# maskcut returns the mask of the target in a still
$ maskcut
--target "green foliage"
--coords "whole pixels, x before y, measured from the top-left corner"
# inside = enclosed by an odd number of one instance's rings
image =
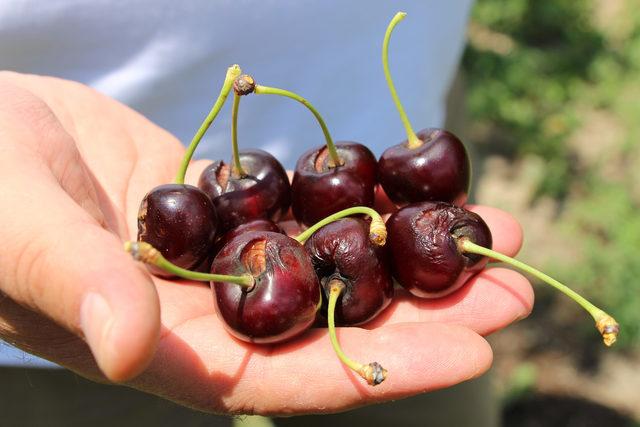
[[[577,249],[578,257],[555,260],[550,272],[563,278],[616,317],[621,324],[620,347],[640,344],[640,194],[640,156],[640,11],[632,0],[624,3],[625,10],[605,25],[595,26],[593,0],[478,0],[473,12],[470,40],[463,62],[468,83],[468,107],[472,121],[486,139],[484,147],[515,158],[531,154],[544,158],[546,167],[543,180],[538,183],[538,195],[552,196],[563,201],[558,219],[567,241]],[[578,162],[580,152],[566,142],[583,126],[590,124],[581,112],[605,110],[617,124],[615,146],[607,146],[600,159]],[[598,134],[592,139],[584,133],[580,145],[599,144]],[[591,325],[587,325],[589,339],[593,339]],[[607,133],[615,130],[599,129]]]
[[[613,314],[620,323],[622,331],[618,345],[623,346],[640,344],[640,265],[638,258],[640,247],[640,219],[638,203],[632,199],[628,188],[619,183],[608,183],[596,177],[590,177],[588,181],[588,194],[568,206],[565,219],[567,238],[577,241],[583,253],[580,260],[572,260],[561,268],[563,276],[571,276],[576,285],[606,310]]]
[[[473,38],[462,60],[469,82],[469,109],[473,120],[489,122],[493,129],[492,135],[501,135],[490,143],[501,143],[503,151],[515,156],[530,152],[552,161],[549,173],[540,184],[541,193],[557,196],[566,195],[570,181],[570,153],[562,142],[573,132],[578,124],[571,103],[590,81],[590,69],[605,51],[604,38],[589,24],[587,0],[511,0],[507,2],[500,0],[480,0],[474,9],[473,20],[478,26],[507,37],[512,41],[513,47],[508,53],[491,51],[491,49],[474,47]]]

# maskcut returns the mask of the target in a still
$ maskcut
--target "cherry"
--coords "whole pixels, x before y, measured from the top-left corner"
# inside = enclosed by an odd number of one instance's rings
[[[209,197],[196,187],[184,184],[186,171],[194,151],[202,137],[221,109],[232,87],[234,79],[242,72],[238,66],[234,65],[228,69],[221,91],[211,111],[194,137],[184,156],[174,184],[167,184],[156,187],[144,196],[138,212],[138,240],[150,243],[158,249],[167,260],[183,268],[193,269],[208,263],[208,257],[213,246],[218,224],[215,208]],[[166,276],[166,272],[155,268],[150,268],[154,274]]]
[[[466,236],[484,247],[491,247],[492,239],[488,226],[477,214],[444,202],[424,202],[406,206],[396,212],[387,220],[389,248],[391,256],[393,274],[400,284],[416,296],[427,298],[439,297],[451,293],[463,285],[469,277],[482,269],[487,264],[487,258],[471,254],[467,255],[459,252],[454,236]]]
[[[328,299],[332,282],[339,281],[345,286],[336,309],[336,320],[339,325],[358,325],[368,322],[380,313],[390,302],[393,295],[393,286],[387,252],[383,246],[372,243],[369,237],[369,225],[365,220],[358,218],[345,218],[327,225],[316,232],[305,242],[305,247],[309,253],[316,272],[319,277],[324,296],[323,313],[326,318]]]
[[[299,242],[283,234],[263,231],[253,231],[238,236],[229,241],[216,256],[212,266],[212,273],[231,275],[244,275],[249,274],[254,277],[255,284],[253,288],[244,289],[227,282],[217,282],[212,284],[217,312],[231,334],[242,340],[257,343],[273,343],[286,340],[307,329],[314,321],[320,302],[319,284],[309,257]]]
[[[389,274],[388,260],[383,247],[386,241],[386,230],[382,218],[373,209],[366,207],[353,207],[339,212],[318,223],[299,235],[296,239],[302,241],[310,236],[305,243],[305,247],[311,256],[312,261],[319,277],[325,303],[323,310],[327,318],[331,343],[338,358],[348,367],[357,373],[371,385],[379,384],[386,378],[387,372],[378,362],[363,364],[351,359],[344,354],[338,341],[335,329],[337,313],[341,325],[355,325],[364,323],[372,319],[388,305],[393,294],[393,283]],[[358,218],[339,219],[335,222],[329,222],[347,214],[362,213],[371,216],[371,225]]]
[[[374,155],[368,148],[361,144],[353,142],[340,142],[335,145],[342,163],[338,166],[333,166],[328,154],[328,149],[324,146],[311,149],[304,153],[297,162],[292,182],[292,213],[299,222],[308,226],[331,214],[346,208],[357,206],[373,206],[375,193],[377,163]]]
[[[470,185],[471,167],[468,155],[462,142],[453,134],[445,130],[432,128],[424,129],[416,134],[413,130],[398,96],[391,77],[388,62],[388,45],[393,29],[406,15],[402,11],[394,16],[387,29],[383,43],[382,54],[385,75],[391,94],[407,133],[407,140],[384,151],[378,162],[378,180],[390,199],[398,205],[423,201],[445,201],[461,206],[466,202]]]
[[[182,184],[167,184],[156,187],[143,198],[138,216],[138,240],[147,242],[157,248],[163,256],[175,264],[187,269],[193,269],[206,260],[213,246],[217,227],[217,219],[214,207],[209,197],[196,187]],[[166,276],[161,270],[153,269],[154,274]]]
[[[610,346],[615,342],[619,331],[619,325],[611,316],[563,284],[538,270],[522,262],[490,249],[492,240],[488,226],[477,214],[444,202],[424,202],[406,206],[394,213],[387,222],[393,274],[400,284],[417,296],[430,298],[444,296],[454,291],[464,284],[470,277],[482,269],[490,258],[509,264],[530,274],[550,285],[571,298],[587,311],[595,320],[597,328],[603,337],[605,345]]]
[[[292,183],[292,212],[297,221],[308,226],[331,214],[347,208],[358,206],[373,206],[376,182],[377,166],[376,158],[370,150],[362,144],[346,141],[334,143],[324,120],[312,104],[298,94],[282,89],[258,85],[251,76],[243,75],[238,80],[236,93],[246,94],[251,93],[284,96],[298,101],[310,110],[318,122],[325,137],[326,145],[314,148],[303,154],[297,162]]]
[[[221,250],[214,260],[210,273],[199,273],[180,268],[164,259],[158,251],[145,242],[127,242],[124,247],[137,260],[154,265],[180,277],[193,280],[210,281],[214,296],[217,314],[228,332],[240,340],[256,343],[275,343],[284,341],[304,331],[313,323],[321,301],[318,281],[307,253],[299,242],[283,234],[263,231],[252,231],[235,237]]]
[[[233,168],[221,161],[216,161],[204,169],[199,179],[198,186],[203,191],[212,199],[220,220],[220,227],[223,232],[236,227],[248,221],[256,219],[269,219],[277,222],[285,215],[289,208],[291,195],[289,180],[285,170],[275,157],[264,151],[255,149],[242,151],[238,153],[239,162],[243,164],[243,173],[234,173]]]
[[[236,81],[235,86],[232,114],[232,139],[233,165],[228,165],[221,161],[217,161],[205,168],[199,179],[198,186],[211,197],[219,216],[222,230],[227,231],[250,220],[261,218],[277,221],[285,215],[289,208],[291,197],[291,190],[289,180],[286,171],[274,156],[262,150],[251,150],[239,151],[237,139],[237,120],[241,89]]]

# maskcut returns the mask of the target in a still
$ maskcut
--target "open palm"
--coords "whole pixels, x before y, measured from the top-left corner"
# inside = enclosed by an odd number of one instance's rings
[[[214,311],[211,292],[206,284],[166,281],[150,276],[122,250],[122,241],[135,238],[137,209],[144,194],[155,186],[173,180],[184,151],[175,138],[130,109],[79,84],[51,78],[0,73],[0,187],[2,191],[0,221],[0,338],[98,381],[117,381],[202,410],[226,413],[291,414],[338,411],[378,401],[396,399],[455,384],[483,374],[491,364],[491,349],[483,337],[530,313],[533,297],[529,283],[520,274],[500,268],[487,269],[454,295],[434,301],[418,300],[399,290],[390,308],[364,328],[340,328],[338,334],[346,353],[361,362],[378,361],[389,371],[388,379],[378,387],[370,387],[340,363],[333,353],[326,329],[313,329],[289,343],[262,347],[237,341],[225,332]],[[470,207],[483,217],[492,230],[496,250],[514,256],[522,242],[518,223],[503,212],[488,207]],[[207,162],[193,163],[186,180],[193,182]]]

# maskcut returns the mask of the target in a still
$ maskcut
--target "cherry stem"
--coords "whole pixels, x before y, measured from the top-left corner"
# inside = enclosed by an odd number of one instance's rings
[[[303,244],[314,233],[321,228],[339,219],[352,215],[361,214],[368,215],[371,219],[369,235],[371,242],[379,246],[383,246],[386,242],[387,232],[383,219],[374,209],[364,206],[357,206],[342,210],[323,219],[313,225],[298,235],[294,239]]]
[[[234,92],[233,102],[232,107],[232,125],[231,129],[232,149],[233,158],[234,164],[234,168],[232,172],[236,177],[242,177],[246,175],[241,165],[240,160],[237,137],[237,132],[238,112],[241,96]]]
[[[389,70],[388,48],[391,35],[396,25],[405,18],[406,14],[405,12],[398,12],[392,19],[387,27],[382,46],[382,61],[385,77],[392,97],[406,131],[408,144],[407,145],[409,149],[414,149],[422,145],[423,143],[414,132],[406,113],[400,101]]]
[[[233,65],[227,69],[227,70],[224,82],[217,99],[211,110],[201,125],[192,139],[190,144],[187,149],[175,179],[175,184],[184,184],[185,177],[187,168],[200,141],[218,114],[225,102],[233,86],[234,81],[241,73],[241,68],[237,65]]]
[[[459,238],[457,242],[459,249],[463,252],[476,254],[489,257],[508,264],[524,271],[552,286],[572,299],[576,302],[592,316],[596,322],[596,327],[603,337],[604,343],[607,347],[614,344],[620,329],[618,324],[615,319],[605,312],[565,285],[542,272],[520,261],[495,251],[476,244],[471,241],[467,238]]]
[[[328,149],[332,163],[329,165],[333,167],[342,165],[343,163],[339,156],[336,148],[325,122],[320,114],[311,103],[299,95],[289,91],[282,89],[259,85],[255,85],[254,94],[260,94],[277,95],[287,97],[295,100],[301,103],[312,112],[323,131],[325,137],[327,149]]]
[[[328,304],[328,326],[330,339],[333,349],[340,360],[347,366],[366,380],[368,384],[374,386],[383,382],[386,378],[387,371],[378,363],[374,362],[365,365],[349,358],[343,351],[340,345],[336,334],[335,319],[335,310],[337,301],[345,287],[344,283],[338,279],[333,279],[329,284],[330,288]]]
[[[250,288],[254,286],[254,278],[250,275],[237,276],[214,274],[195,272],[179,267],[165,259],[160,252],[147,242],[136,241],[127,241],[124,245],[125,251],[131,254],[134,259],[157,267],[174,275],[185,279],[197,281],[220,282],[224,282],[233,283],[246,288]]]

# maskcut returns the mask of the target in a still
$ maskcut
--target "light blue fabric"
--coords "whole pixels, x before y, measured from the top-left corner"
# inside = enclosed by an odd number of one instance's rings
[[[409,15],[397,28],[392,39],[390,57],[392,73],[400,96],[416,129],[442,125],[444,118],[444,100],[463,48],[466,23],[472,0],[371,1],[281,0],[187,0],[91,0],[6,0],[0,3],[0,69],[58,76],[83,82],[131,106],[187,143],[209,110],[218,92],[227,66],[237,62],[260,83],[292,90],[309,99],[323,115],[335,140],[350,140],[365,143],[378,156],[386,147],[404,140],[404,131],[386,86],[381,64],[381,43],[387,23],[398,10],[406,11]],[[292,168],[303,151],[324,143],[323,135],[310,113],[300,105],[288,99],[253,95],[242,100],[239,124],[239,143],[241,147],[263,148],[278,157],[286,167]],[[200,157],[230,159],[230,108],[225,108],[195,154]],[[40,361],[0,342],[0,365],[42,365]]]

